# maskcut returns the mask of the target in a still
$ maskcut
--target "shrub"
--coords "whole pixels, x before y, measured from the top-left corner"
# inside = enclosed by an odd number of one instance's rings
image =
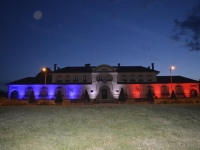
[[[85,90],[84,101],[85,99],[85,103],[87,106],[88,102],[90,102],[90,98],[87,90]]]
[[[20,106],[27,105],[27,102],[26,101],[14,100],[8,100],[4,101],[1,101],[1,106]]]
[[[62,103],[63,101],[61,91],[59,90],[56,96],[55,103]]]
[[[186,103],[195,103],[195,100],[189,99],[187,99],[183,102]]]
[[[51,104],[47,101],[40,101],[36,102],[36,105],[49,105]]]
[[[153,102],[154,100],[153,95],[151,89],[149,89],[147,95],[147,99],[149,102]]]
[[[175,99],[173,100],[177,100],[176,94],[175,93],[173,89],[170,97],[170,100]]]
[[[127,98],[127,97],[124,92],[124,89],[122,87],[120,93],[118,100],[120,101],[118,102],[125,102]]]
[[[29,101],[27,102],[31,103],[35,103],[35,96],[33,91],[32,90],[30,97],[29,96]]]
[[[161,104],[168,104],[169,102],[169,100],[163,100],[162,99]]]

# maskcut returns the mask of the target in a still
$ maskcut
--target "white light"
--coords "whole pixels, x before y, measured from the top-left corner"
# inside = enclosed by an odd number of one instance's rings
[[[41,69],[45,72],[46,70],[46,68]]]
[[[39,20],[42,18],[42,12],[38,10],[34,12],[33,17],[34,19]]]
[[[171,66],[170,69],[173,70],[175,69],[175,66]]]

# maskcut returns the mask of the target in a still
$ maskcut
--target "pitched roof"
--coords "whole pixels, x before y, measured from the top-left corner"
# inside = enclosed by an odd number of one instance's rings
[[[64,68],[63,68],[53,71],[53,73],[62,73],[75,72],[91,72],[92,71],[91,67],[66,67]]]
[[[121,67],[117,67],[117,72],[155,72],[159,73],[159,71],[150,69],[151,68],[147,68],[142,66],[119,66]]]
[[[54,71],[51,73],[76,73],[74,72],[78,73],[87,72],[89,73],[92,72],[92,69],[98,67],[96,66],[91,66],[87,67],[83,66],[78,66],[80,67],[65,67]],[[116,72],[155,72],[159,73],[159,71],[150,69],[151,68],[147,68],[140,66],[123,66],[117,67],[119,66],[112,66],[113,68],[117,68]]]
[[[32,77],[27,77],[25,78],[11,82],[6,84],[6,85],[15,84],[44,84],[44,78]],[[199,83],[199,81],[188,78],[181,76],[172,76],[172,82],[175,83]],[[170,83],[171,81],[170,76],[157,76],[157,82],[151,82],[154,83]],[[48,77],[46,81],[47,84],[59,84],[57,83],[52,83],[52,81],[51,77]],[[61,84],[75,84],[73,83],[58,83]],[[135,84],[133,83],[125,82],[124,84]],[[88,83],[74,83],[77,84],[90,84]],[[141,84],[147,83],[145,82],[141,82]],[[149,81],[148,83],[150,83]]]
[[[45,82],[44,78],[34,77],[27,77],[25,78],[11,82],[6,84],[6,85],[10,85],[25,84],[44,84]],[[70,83],[72,82],[66,83],[65,82],[59,83],[52,83],[52,79],[51,77],[47,77],[46,84],[65,84],[63,85],[70,84],[93,84],[90,82],[82,82]]]
[[[45,80],[44,82],[44,78],[32,77],[27,77],[25,78],[11,82],[6,84],[6,85],[13,84],[44,84]],[[51,78],[47,78],[46,82],[47,84],[51,83]]]
[[[199,83],[199,81],[188,78],[181,76],[172,76],[172,82],[175,83]],[[171,81],[170,76],[157,76],[157,83],[171,83]]]

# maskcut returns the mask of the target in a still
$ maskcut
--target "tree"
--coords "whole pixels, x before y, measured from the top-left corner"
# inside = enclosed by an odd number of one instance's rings
[[[8,93],[2,90],[0,90],[0,98],[3,97],[8,97]]]
[[[33,91],[32,91],[30,96],[29,99],[29,103],[34,103],[35,101],[35,96]]]
[[[85,97],[85,103],[87,106],[88,102],[90,102],[90,98],[87,90],[85,90],[84,99]]]
[[[185,39],[186,47],[187,47],[192,51],[200,51],[200,1],[193,9],[189,11],[185,20],[183,21],[179,21],[177,18],[174,22],[175,24],[173,32],[174,32],[174,35],[171,36],[173,40],[180,41],[181,39],[181,37]]]
[[[152,90],[149,88],[147,95],[147,99],[149,102],[153,102],[154,100]]]
[[[170,97],[170,100],[175,99],[173,100],[177,100],[176,94],[175,93],[173,89]]]
[[[121,102],[125,102],[127,98],[126,94],[124,93],[124,89],[122,87],[120,93],[118,100]]]
[[[56,96],[55,102],[58,103],[62,103],[63,101],[61,91],[59,90]]]

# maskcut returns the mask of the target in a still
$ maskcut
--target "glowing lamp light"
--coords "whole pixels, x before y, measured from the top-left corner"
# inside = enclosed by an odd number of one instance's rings
[[[46,87],[46,68],[43,68],[42,71],[45,72],[45,80],[44,83],[45,81],[44,85],[45,89]],[[44,94],[44,98],[45,98],[46,92],[45,90]]]
[[[45,72],[46,70],[46,68],[43,68],[42,71]]]
[[[171,66],[170,69],[170,74],[171,86],[171,91],[172,89],[172,78],[171,71],[175,69],[175,66]]]
[[[174,70],[175,68],[175,66],[171,66],[170,69],[170,70]]]

